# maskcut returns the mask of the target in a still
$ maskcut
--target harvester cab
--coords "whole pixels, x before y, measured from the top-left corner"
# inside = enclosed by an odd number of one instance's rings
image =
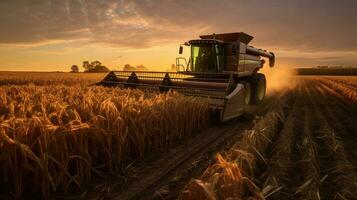
[[[240,33],[217,34],[200,36],[201,39],[195,40],[191,40],[180,46],[179,54],[183,54],[183,45],[190,47],[191,53],[188,62],[185,57],[178,57],[176,60],[177,72],[200,72],[213,73],[232,72],[243,71],[247,68],[247,74],[250,69],[255,70],[264,66],[265,61],[260,59],[260,56],[269,58],[269,63],[270,67],[273,67],[275,63],[275,57],[273,53],[260,49],[255,48],[252,46],[248,46],[253,37],[247,34],[241,32]],[[246,73],[240,75],[244,76]]]
[[[223,70],[225,57],[223,45],[222,41],[214,40],[192,40],[184,44],[191,47],[191,53],[189,62],[186,61],[186,58],[182,57],[177,59],[176,65],[179,67],[176,71],[190,72],[188,71],[194,72],[201,73],[199,72],[214,73],[220,72]],[[185,60],[186,66],[180,63],[181,60]],[[183,49],[180,45],[180,54],[182,54]]]
[[[266,90],[266,80],[264,75],[258,72],[263,66],[265,62],[262,57],[268,58],[270,67],[274,67],[275,57],[273,53],[260,49],[248,45],[254,37],[241,32],[237,33],[216,34],[200,36],[201,39],[191,40],[183,45],[190,47],[190,59],[180,57],[176,59],[176,64],[177,72],[159,72],[137,71],[112,71],[100,82],[96,85],[109,86],[116,86],[126,88],[134,88],[153,91],[152,90],[163,92],[174,90],[186,95],[198,96],[208,98],[212,112],[218,112],[221,121],[226,121],[242,115],[249,104],[258,104],[264,99]],[[180,55],[184,52],[182,44],[179,50]]]

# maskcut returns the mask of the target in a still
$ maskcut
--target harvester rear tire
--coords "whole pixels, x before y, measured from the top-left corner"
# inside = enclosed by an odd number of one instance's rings
[[[252,92],[251,100],[251,104],[257,104],[261,103],[264,99],[266,94],[266,80],[265,75],[260,73],[253,74],[250,80]]]
[[[245,93],[244,98],[244,105],[247,106],[251,103],[252,92],[251,85],[249,82],[244,81],[242,82],[241,82],[244,86]]]

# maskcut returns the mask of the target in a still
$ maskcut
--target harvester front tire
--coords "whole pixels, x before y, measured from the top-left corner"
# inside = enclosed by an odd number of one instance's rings
[[[252,104],[257,104],[261,103],[264,99],[266,94],[266,79],[264,74],[258,73],[252,76],[250,80],[252,92],[251,101]]]
[[[249,82],[244,81],[242,82],[241,82],[244,86],[245,93],[244,98],[244,105],[247,106],[251,103],[252,92],[251,85]]]

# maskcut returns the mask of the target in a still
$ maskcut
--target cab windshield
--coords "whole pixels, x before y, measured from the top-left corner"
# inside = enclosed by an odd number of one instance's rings
[[[193,72],[217,72],[217,62],[216,58],[215,45],[209,44],[196,44],[191,46],[191,54],[192,52],[191,59],[192,57],[191,67]]]

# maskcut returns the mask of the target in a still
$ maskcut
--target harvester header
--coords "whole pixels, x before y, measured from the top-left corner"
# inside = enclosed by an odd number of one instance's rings
[[[116,86],[124,88],[135,88],[150,91],[154,90],[162,92],[174,90],[186,95],[190,95],[204,97],[208,98],[211,106],[212,112],[219,112],[221,121],[225,121],[234,118],[242,114],[248,105],[260,103],[265,98],[266,84],[265,76],[257,72],[264,66],[265,61],[261,57],[268,58],[270,66],[273,67],[275,62],[275,57],[273,53],[248,45],[254,37],[242,32],[230,33],[206,35],[200,36],[200,39],[191,40],[183,44],[189,46],[191,51],[189,59],[182,57],[176,58],[176,72],[157,72],[123,71],[112,71],[97,85],[110,86]],[[180,55],[184,52],[182,44],[179,50]]]

